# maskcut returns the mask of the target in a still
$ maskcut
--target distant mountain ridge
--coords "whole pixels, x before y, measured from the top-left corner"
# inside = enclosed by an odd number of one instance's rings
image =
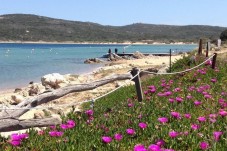
[[[171,25],[163,25],[145,24],[139,23],[123,26],[106,26],[95,23],[89,22],[85,22],[73,21],[58,19],[34,15],[24,14],[12,14],[8,15],[0,15],[0,41],[20,41],[24,42],[29,41],[64,42],[68,41],[75,42],[122,42],[131,41],[129,42],[147,41],[152,43],[153,41],[166,42],[180,42],[178,41],[187,42],[197,42],[199,38],[214,39],[219,37],[222,31],[224,31],[227,27],[210,26],[200,25],[177,26]]]

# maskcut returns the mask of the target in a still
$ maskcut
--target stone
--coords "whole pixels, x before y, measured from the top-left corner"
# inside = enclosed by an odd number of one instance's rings
[[[43,87],[44,85],[46,89],[51,88],[55,89],[60,88],[60,83],[67,83],[67,82],[63,75],[61,75],[58,73],[51,73],[53,74],[48,74],[42,77],[41,80]]]
[[[147,57],[141,53],[142,52],[137,51],[133,54],[133,58],[140,59]]]
[[[91,58],[86,60],[85,59],[84,63],[89,64],[98,63],[102,63],[103,61],[99,59],[95,58]]]
[[[36,111],[34,114],[34,119],[41,119],[45,117],[45,113],[42,111]]]
[[[23,90],[20,88],[16,88],[14,91],[14,93],[21,92]]]
[[[42,85],[41,87],[41,85],[37,83],[34,83],[29,85],[29,91],[28,89],[29,96],[32,96],[36,95],[41,92],[41,89],[44,89]]]
[[[24,97],[18,94],[13,94],[12,96],[11,94],[12,104],[14,104],[15,105],[21,103],[24,99]]]

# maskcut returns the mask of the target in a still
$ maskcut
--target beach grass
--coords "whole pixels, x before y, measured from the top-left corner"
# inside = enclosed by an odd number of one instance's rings
[[[220,55],[217,60],[216,68],[212,69],[209,62],[199,68],[184,74],[171,75],[154,76],[142,82],[142,87],[144,94],[144,101],[138,102],[134,86],[129,86],[121,88],[114,92],[96,101],[93,109],[88,102],[83,105],[83,111],[79,112],[72,112],[63,118],[63,124],[46,128],[40,131],[32,130],[25,134],[15,134],[8,138],[0,137],[0,148],[3,150],[52,150],[105,151],[127,151],[132,150],[137,151],[141,150],[156,151],[187,151],[202,150],[225,151],[227,142],[227,129],[226,125],[227,121],[227,68],[226,59]],[[189,68],[188,63],[190,55],[175,62],[172,67],[172,71],[181,71]],[[196,64],[192,64],[191,67],[204,61],[205,57],[197,57]]]

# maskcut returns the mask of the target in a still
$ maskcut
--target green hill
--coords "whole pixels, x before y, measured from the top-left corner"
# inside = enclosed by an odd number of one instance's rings
[[[199,38],[215,39],[219,37],[222,31],[224,31],[227,27],[208,26],[196,25],[183,26],[163,25],[144,24],[140,23],[130,25],[122,26],[106,26],[94,23],[88,22],[71,21],[51,18],[41,16],[20,14],[13,14],[9,15],[0,15],[0,41],[40,41],[55,42],[53,41],[62,42],[68,41],[77,42],[116,42],[133,41],[131,42],[140,41],[158,41],[162,42],[191,41],[195,41],[197,42]]]

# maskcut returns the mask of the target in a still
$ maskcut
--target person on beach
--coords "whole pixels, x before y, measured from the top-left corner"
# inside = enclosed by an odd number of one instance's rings
[[[109,55],[111,53],[111,49],[109,49],[108,51]]]
[[[117,54],[118,53],[118,49],[116,47],[115,49],[115,54]]]

